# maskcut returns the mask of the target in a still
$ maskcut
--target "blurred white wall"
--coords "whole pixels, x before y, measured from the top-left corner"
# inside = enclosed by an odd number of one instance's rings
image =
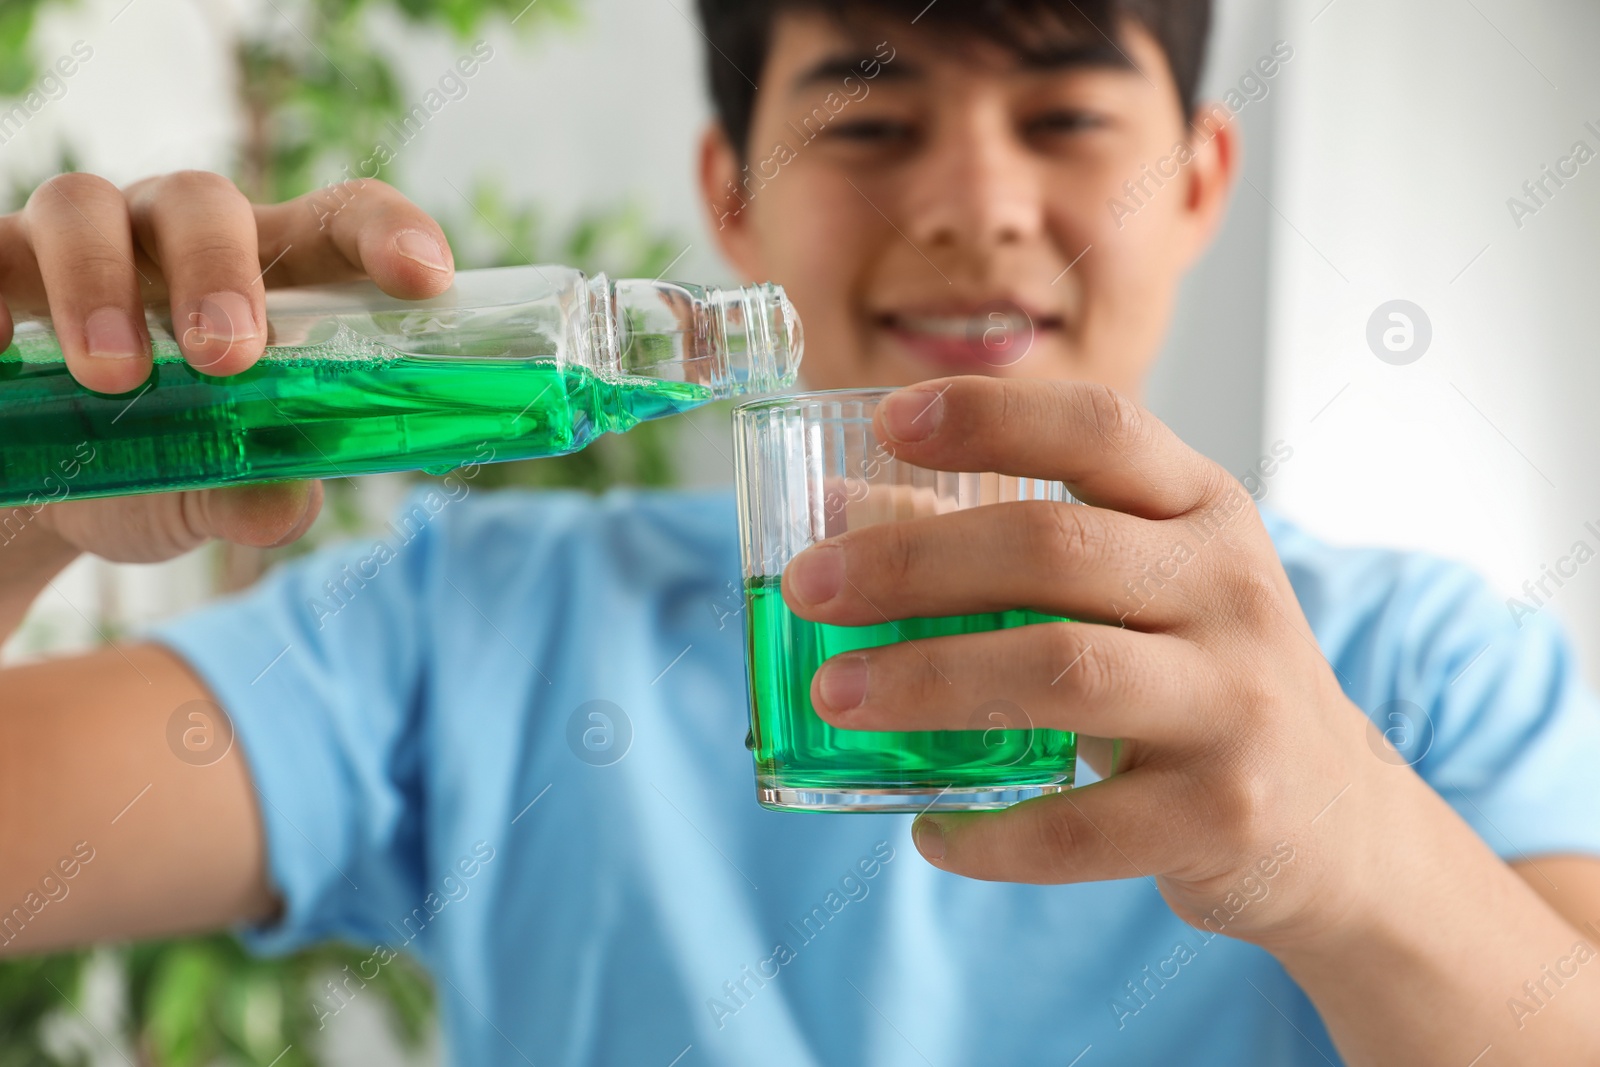
[[[1236,115],[1243,173],[1220,234],[1185,282],[1163,354],[1150,379],[1145,403],[1188,443],[1238,475],[1250,468],[1261,455],[1272,211],[1262,192],[1270,197],[1276,171],[1275,136],[1280,93],[1297,59],[1279,65],[1271,79],[1261,77],[1258,66],[1280,40],[1293,49],[1296,42],[1280,32],[1277,0],[1218,0],[1214,33],[1202,87],[1202,100],[1219,101],[1253,74],[1259,86]]]
[[[30,118],[20,132],[0,143],[0,178],[8,183],[47,176],[64,144],[78,152],[82,167],[123,183],[146,175],[182,168],[227,169],[237,125],[233,109],[232,52],[221,44],[242,10],[240,4],[224,0],[83,0],[75,6],[55,5],[41,15],[35,36],[38,65],[44,69],[63,57],[72,57],[76,44],[92,53],[64,83],[66,89]]]
[[[1266,437],[1290,442],[1296,453],[1275,481],[1273,503],[1334,540],[1422,547],[1470,561],[1510,595],[1582,541],[1600,551],[1600,540],[1583,525],[1600,517],[1596,455],[1600,429],[1588,408],[1600,391],[1593,320],[1600,283],[1600,158],[1582,167],[1519,227],[1506,203],[1547,166],[1554,168],[1581,141],[1600,154],[1600,76],[1591,51],[1600,34],[1600,8],[1588,0],[1409,0],[1403,4],[1353,0],[1292,1],[1281,15],[1299,50],[1277,115],[1278,181],[1272,194],[1281,214],[1273,233]],[[1367,341],[1368,320],[1379,306],[1397,298],[1418,304],[1432,324],[1432,345],[1415,362],[1394,366],[1377,358]],[[1600,677],[1600,564],[1588,564],[1545,599],[1577,632],[1592,681]]]

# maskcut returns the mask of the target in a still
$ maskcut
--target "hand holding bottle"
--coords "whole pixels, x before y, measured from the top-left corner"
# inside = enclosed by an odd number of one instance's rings
[[[265,287],[330,283],[369,277],[391,295],[410,299],[436,295],[450,286],[454,262],[439,225],[397,191],[380,182],[362,181],[275,205],[252,205],[233,184],[217,174],[189,171],[148,179],[121,190],[101,178],[85,174],[61,174],[38,187],[20,212],[0,218],[0,350],[11,343],[15,315],[48,313],[74,378],[97,393],[121,393],[138,388],[151,373],[151,351],[144,310],[148,301],[167,301],[184,358],[207,375],[233,375],[250,367],[265,349]],[[213,537],[259,547],[287,543],[306,531],[321,505],[317,485],[270,485],[103,500],[72,500],[70,480],[42,506],[0,509],[0,635],[8,631],[45,582],[81,550],[119,561],[155,562],[183,554]],[[62,455],[67,470],[83,457]]]

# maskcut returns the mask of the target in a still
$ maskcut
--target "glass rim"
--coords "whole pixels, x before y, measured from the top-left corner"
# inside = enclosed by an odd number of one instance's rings
[[[906,386],[883,386],[807,391],[754,399],[738,403],[733,409],[733,414],[736,418],[748,413],[777,410],[793,410],[818,401],[855,399],[866,400],[878,400]]]

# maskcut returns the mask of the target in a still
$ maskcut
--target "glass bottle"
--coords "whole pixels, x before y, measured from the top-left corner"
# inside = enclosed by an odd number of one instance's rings
[[[268,346],[254,367],[231,377],[211,377],[185,363],[164,310],[148,311],[155,367],[142,388],[116,396],[93,393],[72,380],[47,321],[19,320],[12,345],[0,354],[0,507],[66,499],[415,469],[439,474],[469,463],[558,455],[583,448],[603,432],[624,432],[639,422],[686,411],[713,400],[793,385],[803,349],[799,320],[780,287],[768,284],[728,290],[651,280],[612,280],[556,265],[459,271],[451,289],[435,298],[410,302],[387,296],[369,282],[268,292]]]

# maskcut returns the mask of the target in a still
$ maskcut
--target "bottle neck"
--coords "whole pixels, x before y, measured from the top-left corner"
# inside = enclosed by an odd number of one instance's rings
[[[707,290],[706,301],[713,331],[721,333],[720,358],[714,365],[722,380],[713,389],[718,397],[777,391],[794,385],[803,353],[803,337],[798,315],[781,287],[771,283],[737,288]]]
[[[605,374],[691,383],[705,387],[714,399],[782,389],[794,385],[803,352],[803,336],[796,311],[780,287],[771,283],[725,290],[673,282],[631,279],[615,281],[599,275],[590,280],[588,346],[582,360]]]

